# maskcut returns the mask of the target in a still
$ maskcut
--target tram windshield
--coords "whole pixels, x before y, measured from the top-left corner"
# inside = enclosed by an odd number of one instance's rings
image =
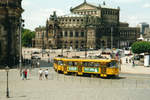
[[[107,66],[113,68],[117,68],[118,66],[117,62],[115,61],[113,61],[109,63],[108,62]]]
[[[63,65],[63,61],[58,61],[58,65]]]

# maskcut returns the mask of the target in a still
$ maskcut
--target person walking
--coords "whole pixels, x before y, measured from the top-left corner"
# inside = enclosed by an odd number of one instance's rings
[[[39,71],[39,80],[42,80],[43,72],[43,70],[41,68]]]
[[[132,62],[132,66],[135,67],[135,63],[133,59]]]
[[[126,56],[126,63],[128,63],[128,58]]]
[[[40,69],[40,62],[38,60],[36,64],[38,69],[39,67]]]
[[[25,76],[24,70],[22,70],[21,73],[21,79],[24,80]]]
[[[45,72],[45,78],[48,79],[48,69],[46,69]]]
[[[27,69],[25,69],[24,72],[24,77],[27,81]]]
[[[119,70],[121,71],[122,59],[120,58],[119,62],[120,66]]]

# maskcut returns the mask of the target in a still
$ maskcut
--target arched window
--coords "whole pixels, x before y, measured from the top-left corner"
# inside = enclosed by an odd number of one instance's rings
[[[68,35],[67,30],[65,33],[65,37],[69,36]]]
[[[76,44],[78,44],[78,41],[76,41]]]
[[[73,32],[71,31],[70,33],[70,37],[73,37]]]
[[[75,35],[77,38],[79,36],[79,32],[76,32]]]
[[[63,37],[63,33],[61,31],[60,33],[60,37]]]
[[[81,37],[84,37],[84,32],[82,31],[81,33]]]
[[[70,41],[70,45],[72,48],[73,43],[74,42]]]

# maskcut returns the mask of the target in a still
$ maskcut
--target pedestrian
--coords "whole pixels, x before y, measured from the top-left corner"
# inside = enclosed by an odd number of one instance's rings
[[[48,69],[46,69],[45,72],[45,78],[48,79]]]
[[[24,69],[23,73],[24,75],[24,77],[27,81],[27,69]]]
[[[132,60],[132,65],[134,68],[135,65],[134,60]]]
[[[39,80],[42,80],[43,72],[41,68],[39,71]]]
[[[24,70],[21,71],[21,77],[23,81],[25,77],[25,75]]]
[[[40,69],[40,62],[38,60],[36,64],[38,69],[39,67]]]
[[[128,63],[128,58],[126,56],[126,63]]]
[[[119,70],[121,71],[122,59],[120,59],[119,64],[120,62],[120,66]]]
[[[131,63],[131,57],[129,60],[129,63]]]
[[[50,63],[50,57],[48,57],[48,63]]]

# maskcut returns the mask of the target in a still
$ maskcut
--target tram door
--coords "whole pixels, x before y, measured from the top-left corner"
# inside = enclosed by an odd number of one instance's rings
[[[106,63],[102,63],[101,66],[101,75],[102,77],[106,76],[106,72],[107,66],[106,68]]]

